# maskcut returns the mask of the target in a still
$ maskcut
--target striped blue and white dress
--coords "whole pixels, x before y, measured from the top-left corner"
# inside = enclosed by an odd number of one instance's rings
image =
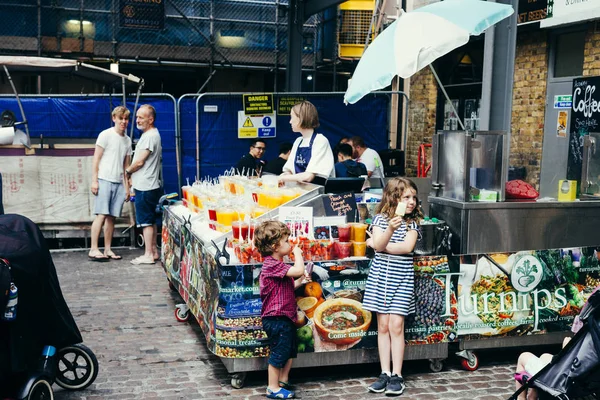
[[[363,298],[363,308],[378,313],[389,314],[407,315],[415,312],[413,254],[395,255],[377,252],[371,264]],[[414,222],[408,223],[404,222],[393,234],[389,243],[396,243],[404,241],[408,230],[418,230],[418,225]],[[385,231],[388,226],[388,219],[384,216],[378,213],[371,224]]]

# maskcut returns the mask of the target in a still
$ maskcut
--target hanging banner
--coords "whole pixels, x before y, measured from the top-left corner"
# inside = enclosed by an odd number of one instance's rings
[[[164,0],[150,0],[141,2],[138,0],[120,0],[119,17],[119,26],[123,28],[130,28],[145,29],[160,30],[164,29],[165,11],[164,4]]]

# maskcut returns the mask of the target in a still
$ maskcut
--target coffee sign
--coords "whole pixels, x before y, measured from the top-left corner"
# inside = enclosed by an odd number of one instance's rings
[[[572,100],[570,129],[569,152],[567,170],[567,178],[573,180],[581,181],[581,172],[583,157],[583,137],[591,132],[596,132],[600,131],[600,77],[587,77],[583,78],[573,79]]]

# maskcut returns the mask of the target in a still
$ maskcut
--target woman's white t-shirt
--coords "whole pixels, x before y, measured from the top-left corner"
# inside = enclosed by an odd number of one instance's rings
[[[311,158],[307,166],[306,171],[321,177],[326,178],[335,176],[334,172],[333,153],[329,141],[324,135],[316,133],[312,147]],[[283,168],[283,172],[290,172],[291,174],[295,174],[295,160],[298,147],[308,147],[310,143],[310,137],[306,138],[298,137],[294,143],[289,157]]]

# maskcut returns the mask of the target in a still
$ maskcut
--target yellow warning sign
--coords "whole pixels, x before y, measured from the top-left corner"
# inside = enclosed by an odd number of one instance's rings
[[[250,117],[247,117],[243,125],[244,128],[253,128],[254,126],[254,125]]]

